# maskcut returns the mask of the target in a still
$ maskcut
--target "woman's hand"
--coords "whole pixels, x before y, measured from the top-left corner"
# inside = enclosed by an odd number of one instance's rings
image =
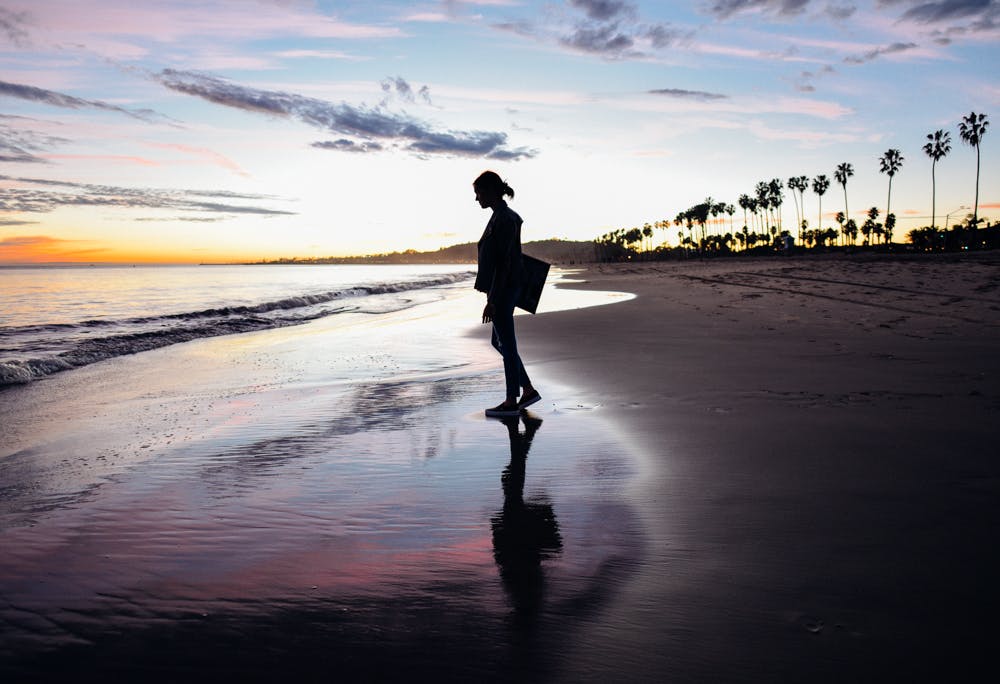
[[[495,316],[495,307],[492,302],[487,302],[482,315],[482,321],[484,324],[492,322]]]

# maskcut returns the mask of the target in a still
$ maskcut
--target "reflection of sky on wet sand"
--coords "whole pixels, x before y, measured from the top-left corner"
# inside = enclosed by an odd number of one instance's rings
[[[320,661],[361,676],[433,674],[446,679],[488,678],[548,666],[642,559],[641,525],[624,492],[636,469],[634,457],[597,415],[539,404],[526,455],[518,462],[529,423],[511,426],[480,417],[503,380],[498,370],[477,370],[408,380],[381,380],[328,391],[304,384],[220,402],[212,437],[168,443],[148,434],[156,455],[114,472],[98,485],[50,499],[21,491],[22,511],[5,510],[0,522],[0,666],[60,672],[81,664],[136,673],[139,660],[168,674],[189,668],[250,674],[281,666],[284,673],[313,673]],[[539,539],[522,544],[533,528]]]

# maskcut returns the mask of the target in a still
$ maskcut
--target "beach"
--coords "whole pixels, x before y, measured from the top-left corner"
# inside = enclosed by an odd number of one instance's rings
[[[158,681],[236,677],[246,680],[633,681],[879,681],[948,676],[960,681],[991,660],[1000,601],[996,580],[1000,480],[996,443],[1000,410],[1000,255],[985,254],[913,256],[844,255],[590,265],[562,272],[548,311],[516,318],[522,357],[544,399],[518,421],[503,423],[481,415],[500,398],[502,371],[479,318],[483,297],[449,284],[414,303],[319,318],[300,325],[211,337],[110,359],[0,391],[2,503],[0,510],[0,671],[18,681],[120,677]]]
[[[638,298],[603,310],[569,312],[531,319],[522,326],[523,347],[540,351],[541,368],[586,387],[580,401],[595,404],[634,435],[652,464],[633,499],[645,514],[649,567],[612,602],[607,619],[579,641],[568,680],[614,675],[614,662],[636,663],[619,670],[624,679],[687,681],[970,681],[978,667],[992,667],[1000,594],[995,581],[1000,484],[997,443],[1000,377],[1000,261],[995,254],[888,258],[873,256],[608,265],[588,271],[586,286],[637,292]]]

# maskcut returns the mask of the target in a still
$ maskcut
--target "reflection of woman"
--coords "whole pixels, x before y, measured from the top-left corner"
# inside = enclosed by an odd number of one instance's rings
[[[503,509],[492,520],[494,555],[503,582],[512,599],[517,616],[522,619],[531,620],[541,607],[544,585],[541,561],[560,552],[562,541],[552,505],[545,500],[525,501],[523,495],[525,479],[526,458],[534,435],[542,423],[541,419],[526,413],[520,417],[504,418],[510,438],[511,459],[501,478],[504,495]],[[518,429],[521,418],[525,425],[525,433],[521,434]]]
[[[493,323],[492,344],[503,357],[506,391],[506,399],[497,406],[486,410],[486,415],[496,417],[517,416],[520,410],[537,402],[541,397],[531,384],[518,352],[513,319],[514,308],[525,279],[521,256],[520,229],[523,220],[505,203],[504,196],[513,197],[515,192],[494,171],[485,171],[474,182],[475,198],[482,208],[491,208],[493,213],[478,244],[478,270],[475,288],[488,295],[482,318],[483,323]]]

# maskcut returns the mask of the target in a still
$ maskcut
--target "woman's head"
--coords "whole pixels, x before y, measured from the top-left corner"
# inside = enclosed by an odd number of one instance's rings
[[[505,196],[514,198],[514,191],[497,173],[488,170],[482,173],[473,183],[477,201],[484,207],[490,206]]]

